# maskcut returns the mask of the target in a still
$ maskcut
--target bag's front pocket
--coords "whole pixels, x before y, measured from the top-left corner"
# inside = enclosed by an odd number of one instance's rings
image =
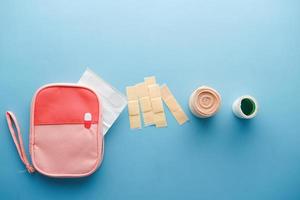
[[[85,128],[83,124],[68,124],[66,125],[38,125],[34,127],[34,140],[32,156],[34,165],[39,171],[47,175],[64,176],[75,176],[89,173],[97,167],[99,156],[99,146],[97,136],[98,132],[97,124],[92,124],[90,128]]]

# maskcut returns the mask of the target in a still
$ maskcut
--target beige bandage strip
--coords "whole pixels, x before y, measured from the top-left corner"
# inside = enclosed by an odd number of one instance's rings
[[[148,86],[151,102],[154,115],[154,120],[156,127],[163,127],[167,126],[167,123],[165,114],[161,97],[161,93],[160,88],[158,84],[152,84]]]
[[[188,119],[187,115],[186,115],[181,107],[167,86],[167,85],[164,84],[161,88],[161,92],[162,98],[165,103],[177,121],[180,125],[184,124]]]
[[[156,84],[156,80],[155,76],[151,76],[149,77],[145,77],[144,80],[145,84],[148,86],[155,84]]]
[[[130,127],[132,129],[141,128],[140,110],[139,108],[138,97],[137,93],[136,88],[135,86],[130,86],[126,88],[126,90],[128,101],[128,111],[129,115]]]
[[[143,117],[144,125],[146,126],[153,125],[154,123],[154,114],[152,111],[152,106],[149,94],[148,85],[147,87],[146,83],[143,82],[136,85],[137,94],[139,98],[139,101]]]

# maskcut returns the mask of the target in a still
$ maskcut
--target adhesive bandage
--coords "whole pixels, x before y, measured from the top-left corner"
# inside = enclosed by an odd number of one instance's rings
[[[148,86],[155,84],[156,84],[156,80],[155,76],[151,76],[149,77],[145,77],[144,80],[145,84]]]
[[[165,114],[161,97],[161,93],[160,88],[158,84],[150,84],[148,87],[151,101],[153,113],[154,113],[154,120],[156,127],[163,127],[167,126],[167,123]],[[146,83],[146,80],[145,81]]]
[[[170,90],[165,84],[160,87],[156,82],[155,76],[144,77],[144,82],[139,83],[134,86],[130,86],[126,88],[127,92],[128,102],[128,108],[130,124],[131,128],[142,128],[141,120],[141,116],[140,112],[142,112],[143,122],[144,126],[154,125],[158,128],[165,127],[167,126],[167,121],[164,109],[163,101],[165,103],[172,114],[175,118],[177,122],[181,125],[189,120],[187,116],[180,105],[175,98],[173,94]]]
[[[137,94],[138,96],[141,109],[143,117],[144,125],[146,126],[153,125],[154,123],[154,114],[152,110],[152,106],[149,94],[148,85],[147,87],[146,83],[143,82],[136,85]]]
[[[168,85],[163,85],[161,88],[161,95],[163,100],[171,112],[172,114],[180,125],[184,124],[188,119],[187,115],[186,115],[181,107],[167,86]]]
[[[128,101],[128,111],[129,115],[130,127],[132,129],[141,128],[140,110],[139,108],[138,97],[137,93],[136,86],[130,86],[126,88],[126,90]]]

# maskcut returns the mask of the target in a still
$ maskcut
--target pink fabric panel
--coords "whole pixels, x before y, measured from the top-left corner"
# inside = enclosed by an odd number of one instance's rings
[[[71,124],[69,125],[39,125],[34,127],[34,139],[32,149],[32,161],[35,168],[43,174],[51,176],[71,176],[73,177],[87,175],[97,169],[98,165],[102,158],[102,139],[99,139],[100,136],[97,124],[92,124],[89,129],[85,128],[83,124]]]
[[[34,125],[57,124],[75,124],[84,123],[84,113],[92,113],[92,123],[98,123],[99,115],[99,105],[98,98],[96,94],[90,90],[86,88],[75,86],[70,86],[57,85],[53,86],[49,86],[42,89],[36,94],[34,108]]]

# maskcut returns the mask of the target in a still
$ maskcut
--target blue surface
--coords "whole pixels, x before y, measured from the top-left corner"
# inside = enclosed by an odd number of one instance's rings
[[[1,199],[138,199],[228,199],[263,200],[300,199],[300,130],[299,126],[300,72],[300,0],[229,0],[225,1],[183,0],[171,0],[77,1],[56,0],[50,1],[22,1],[10,0],[0,2],[0,114],[0,189]],[[87,66],[91,68],[116,87],[122,91],[129,85],[142,81],[144,76],[155,75],[160,83],[167,83],[190,117],[190,122],[180,127],[167,110],[168,127],[164,129],[147,128],[137,131],[130,131],[126,109],[105,138],[105,159],[100,169],[90,177],[79,179],[51,179],[38,174],[31,175],[27,174],[17,154],[6,125],[4,112],[9,109],[16,113],[22,127],[26,150],[28,146],[29,110],[31,98],[37,88],[44,84],[54,82],[76,82]],[[187,101],[192,90],[203,84],[216,88],[222,94],[222,106],[220,111],[215,117],[208,120],[200,120],[192,116],[188,110]],[[254,120],[244,121],[236,119],[231,112],[231,105],[234,99],[242,94],[250,94],[256,97],[260,104],[259,115]]]

